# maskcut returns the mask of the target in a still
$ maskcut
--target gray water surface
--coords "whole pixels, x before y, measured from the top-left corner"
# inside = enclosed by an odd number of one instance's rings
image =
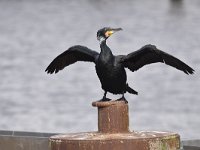
[[[121,27],[125,30],[112,36],[108,41],[108,45],[112,49],[114,54],[127,54],[138,49],[144,45],[149,43],[154,44],[159,48],[177,57],[193,67],[196,71],[194,75],[188,76],[183,73],[163,64],[155,64],[146,66],[134,73],[127,70],[129,85],[139,92],[138,96],[132,95],[127,93],[125,97],[129,100],[130,120],[130,126],[131,130],[152,130],[171,131],[178,132],[182,138],[200,138],[200,106],[199,91],[200,87],[199,74],[199,69],[200,61],[199,57],[200,39],[200,0],[167,0],[163,1],[151,0],[147,1],[143,0],[126,0],[122,1],[118,0],[109,1],[105,0],[70,0],[66,1],[62,0],[43,0],[31,1],[19,0],[5,1],[1,0],[0,5],[0,107],[0,130],[14,130],[48,132],[79,132],[97,130],[97,117],[96,108],[91,107],[91,102],[102,98],[103,94],[100,83],[95,72],[94,64],[90,63],[77,63],[72,65],[55,75],[47,75],[44,71],[50,62],[59,54],[71,46],[77,44],[84,45],[99,52],[99,44],[96,38],[96,31],[104,26]],[[118,98],[122,95],[115,96],[109,93],[108,98]]]

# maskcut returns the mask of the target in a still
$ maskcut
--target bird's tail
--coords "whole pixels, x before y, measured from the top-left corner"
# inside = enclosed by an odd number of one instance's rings
[[[134,90],[130,87],[129,86],[127,83],[126,88],[127,92],[129,92],[129,93],[138,95],[138,92]]]

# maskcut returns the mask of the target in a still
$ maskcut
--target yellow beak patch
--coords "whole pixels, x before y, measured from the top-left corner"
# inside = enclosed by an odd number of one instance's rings
[[[111,30],[110,31],[106,31],[105,36],[107,37],[111,36],[114,32]]]

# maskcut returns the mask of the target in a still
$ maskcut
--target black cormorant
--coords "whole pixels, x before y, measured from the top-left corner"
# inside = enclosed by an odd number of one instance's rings
[[[102,88],[105,92],[103,97],[100,101],[108,101],[111,99],[106,98],[107,91],[114,94],[122,94],[122,98],[118,100],[123,100],[127,102],[124,97],[124,93],[128,92],[134,94],[139,94],[129,86],[127,82],[127,77],[126,73],[125,68],[127,68],[134,72],[139,69],[145,65],[158,62],[164,63],[182,71],[187,74],[193,74],[194,70],[186,64],[180,60],[169,54],[158,49],[153,45],[146,45],[138,50],[127,55],[119,55],[117,56],[113,55],[111,50],[106,44],[106,40],[114,33],[123,29],[119,28],[114,28],[106,27],[101,29],[97,33],[97,38],[100,43],[101,52],[99,53],[88,48],[87,47],[78,45],[70,47],[70,48],[61,54],[56,57],[50,64],[45,71],[51,74],[55,72],[56,73],[61,70],[65,67],[74,63],[78,61],[86,61],[95,63],[96,72],[100,80]]]

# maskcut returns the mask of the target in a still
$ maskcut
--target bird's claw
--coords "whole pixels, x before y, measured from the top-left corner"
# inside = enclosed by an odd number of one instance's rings
[[[122,97],[116,100],[117,101],[124,101],[127,105],[128,102],[125,97]]]
[[[107,98],[103,98],[98,101],[101,102],[111,101],[111,99]]]

